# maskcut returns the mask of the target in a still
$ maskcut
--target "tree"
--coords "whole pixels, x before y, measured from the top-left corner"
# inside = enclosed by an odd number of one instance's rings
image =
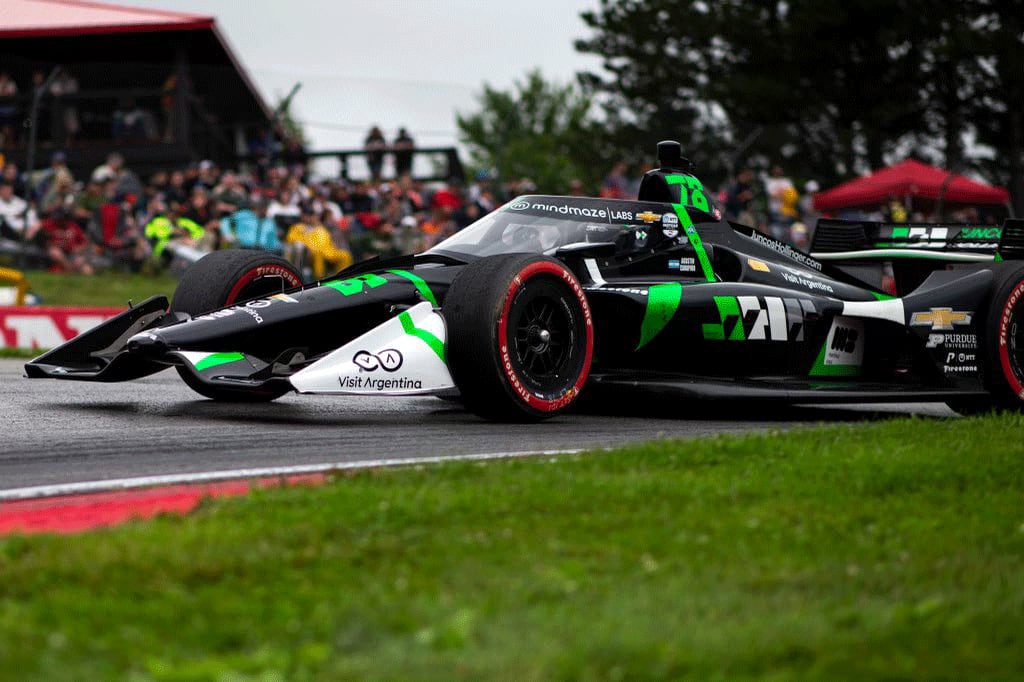
[[[516,82],[510,91],[502,91],[485,84],[478,98],[480,109],[475,113],[456,116],[460,139],[468,147],[471,163],[478,168],[496,170],[499,176],[506,179],[528,177],[535,182],[539,192],[561,193],[567,191],[570,180],[578,178],[591,187],[597,185],[607,161],[597,140],[600,129],[591,113],[591,104],[578,87],[547,82],[537,70],[527,74],[524,80]]]
[[[710,109],[714,101],[706,92],[711,75],[719,65],[722,55],[705,43],[705,38],[721,32],[720,18],[691,1],[662,0],[613,2],[602,0],[600,12],[585,12],[582,19],[597,32],[594,37],[576,42],[577,49],[603,56],[607,78],[592,73],[580,75],[582,82],[602,103],[609,130],[614,131],[613,140],[623,158],[636,160],[639,155],[649,155],[655,140],[676,138],[684,142],[684,149],[691,157],[716,166],[715,150],[720,150],[731,132],[723,129],[725,122]]]
[[[991,165],[1024,201],[1024,135],[1020,106],[1024,77],[1024,0],[969,0],[936,3],[932,0],[776,0],[753,3],[742,0],[602,0],[598,10],[581,15],[594,34],[576,43],[577,49],[603,57],[604,74],[581,74],[581,82],[602,102],[614,135],[628,149],[647,148],[655,138],[678,137],[712,177],[724,175],[745,156],[783,162],[792,175],[818,178],[827,183],[914,153],[959,170],[987,165],[965,142],[965,133],[994,147],[998,161]],[[736,150],[742,140],[753,141],[749,148]]]
[[[692,0],[602,0],[600,10],[582,15],[596,35],[577,42],[577,49],[602,56],[610,78],[585,73],[584,80],[603,96],[607,109],[630,111],[634,120],[620,130],[635,146],[637,134],[649,137],[679,136],[694,156],[713,173],[723,173],[737,163],[732,151],[742,138],[758,133],[748,154],[788,162],[794,172],[829,180],[863,167],[880,165],[887,145],[920,126],[922,114],[915,97],[906,97],[906,81],[915,69],[918,54],[892,2],[879,0],[853,3],[830,0],[792,0],[763,3]],[[895,4],[926,5],[919,0],[895,0]]]
[[[1024,215],[1024,65],[1024,0],[977,0],[971,3],[975,11],[970,27],[980,45],[974,57],[986,77],[979,87],[971,112],[977,116],[976,123],[979,141],[995,150],[994,158],[984,163],[1010,190],[1018,216]]]

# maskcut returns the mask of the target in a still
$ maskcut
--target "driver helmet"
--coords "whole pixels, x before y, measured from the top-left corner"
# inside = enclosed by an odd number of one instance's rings
[[[642,179],[637,200],[665,203],[680,203],[688,207],[692,207],[707,213],[716,219],[720,219],[721,213],[714,205],[710,196],[699,179],[693,173],[697,165],[683,156],[680,143],[669,139],[658,143],[657,148],[659,167],[646,173]],[[685,182],[681,184],[677,181],[677,176],[684,176]],[[672,184],[667,180],[672,177]]]

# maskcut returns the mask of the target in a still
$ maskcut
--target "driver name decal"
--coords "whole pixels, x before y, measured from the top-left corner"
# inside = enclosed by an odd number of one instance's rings
[[[821,263],[783,243],[767,237],[756,231],[753,231],[750,236],[751,239],[789,258],[817,271],[821,271],[822,267]]]

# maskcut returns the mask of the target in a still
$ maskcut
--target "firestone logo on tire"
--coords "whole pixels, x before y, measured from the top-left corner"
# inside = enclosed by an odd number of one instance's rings
[[[1024,284],[1019,284],[1010,295],[1004,308],[1001,318],[999,344],[1003,346],[1007,345],[1007,341],[1006,336],[1008,331],[1012,310],[1024,290]]]
[[[1024,282],[1019,282],[1006,300],[1000,320],[1000,327],[998,343],[1002,368],[1006,379],[1010,387],[1016,394],[1018,398],[1024,401],[1024,386],[1015,374],[1010,362],[1008,351],[1008,335],[1013,309],[1024,291]]]
[[[571,273],[563,270],[562,275],[563,279],[572,287],[574,293],[581,304],[584,314],[586,326],[591,326],[591,314],[590,309],[582,288],[578,281],[573,277]]]
[[[262,265],[255,269],[256,276],[276,275],[279,276],[293,286],[299,286],[302,282],[296,278],[295,275],[285,268],[278,265]]]
[[[511,361],[507,345],[502,345],[501,349],[503,366],[507,376],[509,378],[513,388],[528,405],[531,395],[520,382],[516,373],[512,367]]]

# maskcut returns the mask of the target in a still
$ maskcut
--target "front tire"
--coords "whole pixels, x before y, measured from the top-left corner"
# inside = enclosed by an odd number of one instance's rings
[[[550,258],[516,254],[484,258],[467,265],[451,285],[442,308],[448,328],[448,355],[450,370],[466,407],[483,418],[499,421],[539,421],[564,411],[576,398],[588,376],[593,353],[594,337],[590,309],[579,281],[563,263]]]
[[[238,303],[278,293],[300,286],[302,282],[300,275],[288,261],[269,253],[251,250],[224,250],[208,254],[195,263],[184,273],[171,302],[171,311],[186,313],[194,317]],[[258,393],[242,390],[235,391],[207,385],[196,379],[188,369],[177,367],[178,374],[191,389],[210,399],[225,402],[269,402],[287,393],[289,389],[284,387]]]
[[[240,249],[211,252],[199,260],[185,271],[174,294],[171,304],[171,311],[186,313],[193,317],[240,302],[285,291],[302,285],[301,277],[292,264],[282,258],[266,252]]]

